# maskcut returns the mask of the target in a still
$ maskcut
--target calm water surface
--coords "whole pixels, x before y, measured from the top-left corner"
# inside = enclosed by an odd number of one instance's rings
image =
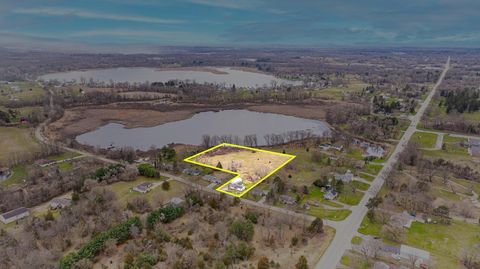
[[[55,80],[69,82],[80,82],[82,77],[88,81],[90,80],[108,83],[111,80],[115,82],[121,82],[140,83],[148,81],[151,82],[166,82],[170,80],[194,81],[198,83],[215,83],[220,84],[224,83],[229,86],[234,84],[238,87],[247,87],[252,88],[256,87],[271,86],[272,80],[279,84],[301,85],[301,82],[281,79],[271,75],[244,71],[227,68],[214,68],[228,74],[216,74],[206,71],[180,70],[161,70],[154,68],[122,68],[96,69],[81,71],[75,71],[47,74],[38,78],[46,81],[51,80]]]
[[[264,136],[268,134],[282,134],[291,131],[310,130],[312,134],[321,135],[329,131],[328,126],[320,121],[305,119],[301,118],[270,113],[266,113],[254,112],[246,110],[224,110],[219,112],[205,112],[199,113],[188,119],[164,124],[152,127],[125,129],[122,124],[112,123],[105,125],[94,131],[77,136],[77,141],[84,144],[106,148],[112,145],[116,147],[130,146],[136,149],[148,150],[153,144],[157,147],[161,147],[170,143],[178,143],[196,145],[200,145],[202,141],[202,135],[206,134],[222,136],[223,135],[235,135],[243,139],[245,135],[257,134],[258,145],[265,145],[266,143]]]

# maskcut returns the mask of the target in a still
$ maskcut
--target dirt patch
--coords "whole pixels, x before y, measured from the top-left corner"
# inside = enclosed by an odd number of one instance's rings
[[[293,116],[310,119],[319,120],[325,120],[326,114],[325,108],[329,106],[333,106],[331,104],[319,106],[320,105],[288,105],[270,104],[265,105],[260,105],[250,106],[246,109],[253,111],[269,113],[275,113],[284,115]]]

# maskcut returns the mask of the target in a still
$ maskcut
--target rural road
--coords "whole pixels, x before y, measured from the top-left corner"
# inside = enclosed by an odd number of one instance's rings
[[[351,240],[359,227],[368,210],[366,206],[369,199],[375,197],[380,190],[384,183],[385,179],[389,174],[392,169],[397,162],[400,154],[406,147],[413,134],[417,129],[417,126],[424,113],[431,101],[438,87],[444,79],[444,77],[450,66],[450,56],[445,65],[445,67],[438,80],[414,117],[413,117],[410,125],[403,136],[400,140],[392,154],[372,183],[370,189],[364,196],[358,205],[351,207],[352,212],[350,216],[342,222],[335,225],[336,231],[335,237],[328,248],[315,267],[317,269],[332,269],[336,268],[346,250],[351,248]]]

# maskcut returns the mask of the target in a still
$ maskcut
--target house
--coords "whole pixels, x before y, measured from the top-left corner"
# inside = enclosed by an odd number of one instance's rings
[[[219,184],[221,183],[221,180],[218,178],[214,176],[210,175],[206,175],[201,178],[207,181],[212,183]]]
[[[1,220],[4,224],[8,224],[12,222],[16,221],[29,216],[30,214],[28,209],[24,207],[19,207],[21,208],[18,208],[2,214],[0,216],[0,222]]]
[[[185,200],[184,200],[181,198],[177,197],[173,197],[173,198],[169,200],[167,204],[178,207],[183,206],[185,204]]]
[[[241,192],[245,190],[246,188],[243,183],[243,180],[239,177],[238,177],[234,179],[229,183],[228,188],[229,190],[233,190],[239,192]]]
[[[480,139],[469,139],[468,143],[469,147],[469,151],[472,156],[480,157]]]
[[[133,190],[142,193],[146,193],[150,191],[153,185],[153,183],[148,182],[144,182],[140,184],[133,188]]]
[[[4,180],[10,177],[11,176],[11,172],[9,168],[5,167],[0,167],[0,180]]]
[[[139,158],[133,161],[136,163],[149,163],[150,159],[149,157],[144,157],[146,158]]]
[[[198,176],[202,173],[197,169],[189,169],[187,168],[182,171],[185,174],[193,176]]]
[[[334,144],[330,147],[338,151],[342,151],[343,149],[343,145],[338,144]]]
[[[319,146],[319,147],[324,150],[328,150],[332,147],[330,146],[332,145],[324,143]]]
[[[385,151],[381,146],[373,145],[368,145],[370,146],[366,147],[365,153],[362,155],[365,157],[370,157],[381,158],[384,156],[385,152]]]
[[[340,180],[345,183],[348,183],[352,182],[354,175],[350,170],[347,170],[347,172],[343,174],[339,174],[337,173],[335,174],[335,178],[336,180]]]
[[[297,203],[297,202],[293,197],[286,195],[280,195],[280,201],[284,203],[285,204],[289,205],[293,205]]]
[[[54,198],[50,203],[50,208],[54,210],[57,209],[61,209],[70,206],[72,202],[72,200],[67,198]]]
[[[327,200],[331,200],[335,199],[338,195],[338,193],[334,190],[333,189],[329,189],[324,195],[324,199]]]
[[[430,259],[430,253],[427,251],[405,245],[401,245],[400,248],[400,256],[405,259],[410,260],[413,258],[411,257],[418,259],[415,263],[415,265],[419,267],[426,268],[428,267],[428,263]]]
[[[372,268],[373,269],[389,269],[390,267],[390,266],[383,262],[375,262]]]

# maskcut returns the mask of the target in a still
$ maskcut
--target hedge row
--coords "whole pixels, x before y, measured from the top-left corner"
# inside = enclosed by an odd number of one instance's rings
[[[150,213],[147,218],[147,228],[152,229],[159,219],[162,223],[168,223],[183,215],[184,211],[184,207],[178,207],[170,205],[163,207],[156,210]]]
[[[138,227],[141,231],[142,227],[141,220],[137,217],[128,220],[120,224],[113,227],[107,231],[99,234],[94,237],[85,245],[77,252],[72,252],[65,256],[60,260],[59,265],[60,269],[69,269],[73,267],[78,261],[85,258],[89,259],[93,259],[103,249],[105,241],[112,238],[117,240],[117,244],[120,244],[126,241],[130,238],[130,227],[134,225]]]

